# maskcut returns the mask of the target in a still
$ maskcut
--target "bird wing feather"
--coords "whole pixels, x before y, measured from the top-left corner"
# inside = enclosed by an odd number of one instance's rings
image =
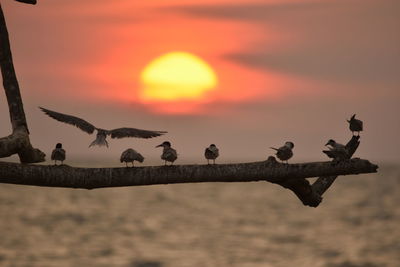
[[[118,129],[114,129],[107,132],[108,135],[111,135],[111,138],[120,138],[129,137],[146,138],[150,138],[159,136],[168,132],[163,131],[154,131],[144,130],[133,128],[116,128]]]
[[[75,126],[85,132],[89,134],[92,134],[96,128],[93,125],[86,121],[80,118],[74,116],[61,113],[46,109],[47,108],[39,107],[45,114],[58,121],[66,123]]]

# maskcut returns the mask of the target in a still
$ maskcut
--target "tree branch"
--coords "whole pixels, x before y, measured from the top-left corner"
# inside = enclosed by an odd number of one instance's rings
[[[3,84],[8,104],[11,123],[13,132],[10,136],[0,139],[0,157],[9,156],[18,153],[19,156],[22,163],[32,163],[44,161],[45,154],[39,150],[32,147],[29,138],[29,132],[24,111],[20,90],[13,63],[7,27],[2,9],[0,4],[0,66],[3,80]],[[32,3],[36,1],[23,1],[27,3]]]
[[[331,162],[319,162],[296,164],[286,164],[278,163],[273,156],[266,161],[260,162],[233,164],[203,165],[160,166],[125,168],[76,168],[65,165],[58,166],[50,165],[23,165],[15,163],[0,162],[0,183],[6,183],[41,186],[91,189],[109,187],[134,186],[183,183],[218,182],[241,182],[264,181],[285,185],[290,188],[290,182],[297,180],[312,177],[338,175],[344,175],[376,172],[378,167],[366,160],[354,159],[337,163]],[[310,184],[304,186],[305,190],[311,190]]]

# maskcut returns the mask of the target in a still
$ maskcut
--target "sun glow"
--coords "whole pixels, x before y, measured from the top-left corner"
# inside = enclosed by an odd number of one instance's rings
[[[155,59],[146,66],[141,74],[141,79],[143,86],[140,97],[143,101],[158,101],[167,102],[181,100],[191,100],[202,99],[205,93],[216,88],[218,81],[216,74],[210,66],[202,59],[192,54],[184,52],[171,52]]]

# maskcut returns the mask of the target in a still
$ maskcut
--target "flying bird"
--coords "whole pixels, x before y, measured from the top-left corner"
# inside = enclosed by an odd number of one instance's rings
[[[331,139],[324,145],[326,146],[330,149],[328,150],[323,150],[323,151],[329,158],[333,158],[335,160],[344,160],[349,158],[349,153],[345,145],[338,143],[335,140]]]
[[[354,132],[355,132],[359,133],[356,135],[359,136],[361,130],[362,132],[363,130],[363,122],[360,120],[355,118],[356,114],[355,114],[350,118],[351,119],[346,121],[349,123],[349,128],[352,132],[354,136]]]
[[[155,147],[163,147],[163,151],[161,157],[161,159],[165,161],[165,166],[167,165],[167,161],[172,163],[170,164],[173,165],[173,163],[177,158],[177,151],[171,147],[171,143],[167,141],[166,141],[161,144]]]
[[[51,160],[54,160],[54,164],[57,165],[57,161],[61,161],[61,166],[66,157],[66,153],[64,149],[63,150],[62,145],[61,143],[57,143],[55,148],[52,152],[51,156]]]
[[[91,147],[95,145],[108,147],[108,143],[106,139],[107,135],[111,135],[111,138],[123,138],[127,137],[146,138],[150,138],[159,136],[168,132],[164,131],[152,131],[133,128],[119,128],[111,130],[107,130],[99,128],[94,126],[88,122],[80,118],[73,116],[49,110],[42,107],[39,107],[45,114],[58,121],[66,123],[75,126],[85,132],[91,135],[96,129],[97,131],[96,139],[88,146]]]
[[[276,155],[282,162],[285,161],[288,163],[288,160],[293,156],[293,152],[292,150],[294,147],[294,143],[289,141],[284,144],[284,145],[277,149],[278,148],[271,147],[269,148],[276,150]]]
[[[123,162],[127,163],[126,164],[126,167],[128,167],[128,162],[130,162],[132,163],[132,167],[134,167],[134,161],[139,161],[137,162],[143,163],[144,159],[144,157],[139,153],[133,149],[130,148],[122,152],[120,159],[121,164]]]
[[[209,164],[209,160],[213,160],[214,165],[215,164],[215,160],[219,155],[219,150],[216,146],[215,144],[211,144],[210,146],[205,149],[204,155],[207,160],[207,164]]]
[[[38,2],[35,0],[15,0],[15,1],[28,4],[33,4],[34,5]]]

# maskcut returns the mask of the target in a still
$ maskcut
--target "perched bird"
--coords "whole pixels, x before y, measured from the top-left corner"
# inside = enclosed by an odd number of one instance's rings
[[[171,148],[171,143],[167,141],[166,141],[161,144],[155,147],[163,147],[163,152],[161,156],[161,159],[165,161],[165,165],[167,165],[167,161],[172,163],[171,164],[172,166],[173,162],[177,159],[177,152],[175,149]]]
[[[331,139],[324,145],[326,146],[330,149],[328,150],[323,150],[323,151],[327,156],[336,160],[341,160],[348,159],[349,155],[348,151],[345,145],[338,143],[335,140]]]
[[[63,150],[62,145],[61,143],[57,143],[55,148],[52,152],[51,156],[51,160],[54,160],[55,165],[57,165],[57,161],[61,161],[61,166],[66,157],[66,153],[64,149]]]
[[[208,165],[209,164],[209,160],[213,160],[214,165],[215,164],[215,160],[219,155],[219,150],[216,146],[215,144],[211,144],[210,146],[205,149],[204,155],[207,160]]]
[[[287,141],[283,147],[282,145],[279,149],[272,147],[269,148],[276,150],[276,155],[282,162],[285,161],[288,163],[288,159],[289,159],[293,156],[293,152],[292,150],[294,147],[294,143],[289,141],[288,142]]]
[[[137,162],[143,163],[144,159],[144,157],[139,153],[133,149],[130,148],[122,152],[120,159],[121,164],[123,162],[127,163],[126,164],[126,167],[128,167],[128,162],[130,162],[132,163],[132,167],[134,167],[134,161],[139,161]]]
[[[99,128],[94,126],[88,122],[80,118],[74,116],[68,115],[53,111],[40,107],[43,112],[52,118],[61,122],[73,125],[85,132],[91,135],[96,129],[97,131],[96,139],[88,146],[91,147],[95,145],[108,147],[108,143],[106,139],[107,135],[111,135],[111,138],[122,138],[127,137],[146,138],[150,138],[159,136],[168,132],[163,131],[154,131],[144,130],[133,128],[119,128],[111,130],[107,130]]]
[[[362,132],[363,130],[363,122],[360,120],[355,118],[356,114],[355,114],[350,118],[351,119],[346,121],[349,123],[349,128],[352,132],[354,136],[354,132],[355,132],[359,133],[356,135],[359,136],[361,130]]]

